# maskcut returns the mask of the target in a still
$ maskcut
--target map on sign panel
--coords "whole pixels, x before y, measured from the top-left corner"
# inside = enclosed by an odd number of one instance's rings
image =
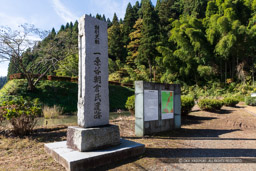
[[[172,91],[161,91],[161,107],[162,119],[169,119],[173,118],[174,108],[174,92]]]

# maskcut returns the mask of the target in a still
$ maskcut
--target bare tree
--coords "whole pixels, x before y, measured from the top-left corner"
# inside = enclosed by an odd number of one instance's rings
[[[34,25],[25,24],[20,26],[19,25],[19,30],[13,30],[8,27],[0,27],[0,62],[8,61],[12,61],[17,70],[24,75],[28,82],[27,90],[32,91],[35,89],[35,86],[47,73],[58,61],[57,59],[51,57],[51,55],[38,57],[36,60],[31,61],[29,66],[25,66],[23,59],[23,54],[27,49],[32,47],[36,48],[37,43],[48,35],[48,31],[41,31],[33,26]],[[36,71],[40,71],[40,67],[44,69],[38,77],[34,77],[34,75],[39,73],[33,73]]]

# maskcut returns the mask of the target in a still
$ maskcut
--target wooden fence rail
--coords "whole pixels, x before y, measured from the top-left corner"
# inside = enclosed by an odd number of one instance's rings
[[[76,82],[76,83],[78,82],[78,78],[76,77],[66,77],[56,76],[48,75],[50,76],[45,76],[41,79],[43,80],[58,81],[72,82]],[[112,81],[109,81],[109,84],[114,85],[123,86],[131,88],[135,87],[134,86],[133,84],[129,84]],[[15,73],[17,74],[13,74],[9,76],[10,81],[11,80],[16,79],[25,79],[25,78],[24,74],[20,73]],[[39,74],[33,74],[32,76],[35,78],[39,77],[41,75]]]

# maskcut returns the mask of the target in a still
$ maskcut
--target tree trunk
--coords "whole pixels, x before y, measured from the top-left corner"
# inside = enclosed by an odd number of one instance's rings
[[[252,59],[252,84],[254,87],[254,65],[253,56]]]
[[[222,59],[220,62],[220,82],[224,81],[223,80],[223,70],[222,67],[223,69],[222,63]]]
[[[226,84],[227,76],[227,62],[225,60],[225,82]]]
[[[156,82],[156,69],[154,69],[154,82]]]
[[[33,92],[31,91],[35,91],[36,88],[35,87],[33,83],[34,82],[28,79],[28,85],[27,90]]]
[[[26,74],[24,74],[26,78],[28,83],[27,90],[27,91],[31,91],[31,92],[35,90],[36,89],[34,85],[34,81],[32,79],[31,74],[30,76],[27,72]]]
[[[234,80],[235,68],[235,59],[236,58],[232,57],[232,80]]]
[[[152,82],[152,65],[150,60],[148,60],[148,63],[150,71],[150,82]]]
[[[254,67],[252,70],[252,84],[254,87]]]

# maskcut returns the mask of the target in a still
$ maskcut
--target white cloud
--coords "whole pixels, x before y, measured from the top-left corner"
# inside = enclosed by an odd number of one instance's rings
[[[111,21],[112,20],[113,14],[116,13],[118,17],[119,18],[123,18],[125,13],[126,5],[129,3],[125,3],[128,1],[126,0],[122,1],[112,0],[92,0],[92,1],[96,6],[97,4],[97,8],[94,9],[101,9],[101,12],[97,11],[97,13],[101,14],[105,14],[106,16],[110,16]]]
[[[66,22],[74,21],[78,19],[78,17],[73,14],[72,13],[71,11],[62,4],[60,0],[52,0],[54,9],[59,17],[60,17]]]
[[[123,20],[126,12],[126,9],[129,2],[133,5],[135,4],[136,0],[104,0],[93,0],[94,3],[97,2],[99,10],[100,9],[102,9],[100,13],[111,17],[110,18],[112,21],[113,14],[116,13],[119,19],[122,18]],[[102,8],[103,7],[105,8]]]
[[[4,13],[1,13],[0,11],[0,25],[5,26],[7,26],[13,28],[18,28],[18,26],[22,24],[27,23],[27,20],[25,18],[14,16],[8,15]]]

